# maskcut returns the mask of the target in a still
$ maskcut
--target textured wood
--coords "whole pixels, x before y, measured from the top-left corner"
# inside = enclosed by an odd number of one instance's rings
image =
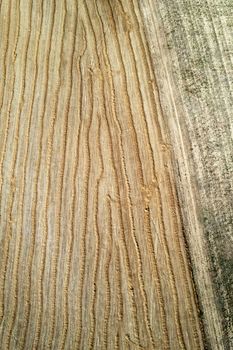
[[[142,0],[140,4],[144,20],[147,39],[153,59],[164,117],[168,122],[176,168],[176,179],[182,211],[184,223],[198,295],[201,307],[207,341],[210,349],[233,349],[233,247],[232,243],[233,225],[233,208],[232,193],[233,163],[232,159],[233,151],[232,133],[233,127],[232,108],[233,56],[232,35],[233,1],[213,1],[171,0],[165,1],[155,0]]]
[[[229,340],[223,339],[222,321],[216,299],[210,268],[209,256],[206,252],[206,239],[210,240],[210,252],[213,251],[215,272],[219,262],[213,241],[215,236],[202,236],[213,227],[202,226],[196,212],[198,203],[208,204],[206,193],[191,185],[192,167],[200,164],[199,170],[203,175],[205,159],[200,156],[189,161],[188,138],[193,137],[193,145],[202,145],[202,139],[193,136],[192,118],[201,112],[191,104],[185,114],[180,100],[183,95],[187,102],[182,74],[177,65],[177,77],[170,61],[175,57],[175,49],[168,55],[166,31],[173,30],[173,17],[176,24],[176,7],[168,1],[166,7],[161,1],[66,0],[56,1],[2,0],[0,18],[0,65],[1,69],[0,92],[0,191],[1,195],[0,228],[1,253],[0,258],[0,349],[203,349],[205,340],[198,309],[199,297],[204,315],[205,332],[213,349],[229,345]],[[195,294],[184,233],[184,220],[198,290],[198,298]],[[173,80],[176,76],[181,89],[176,95]],[[178,45],[174,36],[178,54],[183,52],[181,37]],[[201,133],[207,132],[212,118],[202,126]],[[204,186],[210,175],[195,179]],[[174,170],[174,160],[177,160],[181,181]],[[176,191],[177,183],[181,200],[182,218]],[[190,120],[189,127],[183,126],[182,119]],[[212,207],[217,207],[212,194]],[[224,283],[221,288],[227,294]],[[207,115],[210,111],[202,106]]]

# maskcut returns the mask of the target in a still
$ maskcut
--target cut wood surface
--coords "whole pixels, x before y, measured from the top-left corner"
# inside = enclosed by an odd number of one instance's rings
[[[193,272],[202,313],[207,344],[210,349],[233,349],[233,200],[233,119],[232,115],[233,97],[233,46],[232,37],[233,1],[206,0],[197,1],[189,0],[170,0],[166,1],[142,0],[140,6],[144,20],[147,40],[153,60],[154,70],[157,79],[164,119],[167,121],[171,137],[176,176],[176,181],[186,236],[191,258]]]
[[[162,25],[164,18],[159,11],[160,1],[104,0],[37,0],[2,0],[0,12],[0,110],[0,189],[1,197],[0,220],[0,350],[72,349],[182,349],[199,350],[210,344],[217,349],[223,349],[222,323],[210,274],[210,262],[205,249],[203,228],[196,214],[198,199],[190,179],[192,166],[180,145],[186,142],[187,129],[180,126],[183,114],[182,105],[174,92],[172,63],[162,64],[167,57],[167,39]],[[179,178],[177,169],[183,167],[184,171]],[[187,185],[187,194],[181,189]]]

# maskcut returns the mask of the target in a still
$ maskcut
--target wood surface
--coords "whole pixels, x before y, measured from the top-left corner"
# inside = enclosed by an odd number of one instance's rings
[[[144,0],[140,2],[142,16],[144,20],[147,40],[153,61],[164,118],[168,121],[174,160],[176,182],[186,237],[189,249],[194,277],[205,330],[206,346],[211,349],[233,349],[233,343],[233,203],[233,119],[232,115],[233,97],[233,44],[232,37],[233,1],[205,0],[198,1],[186,0],[150,1]]]
[[[215,280],[219,282],[221,291],[227,295],[227,285],[221,277],[225,273],[219,259],[220,242],[215,250],[214,240],[223,227],[204,225],[197,212],[209,204],[205,185],[211,179],[212,162],[205,172],[206,161],[198,151],[196,159],[190,147],[205,147],[208,157],[210,145],[201,136],[212,124],[211,116],[202,126],[199,138],[192,136],[200,130],[192,120],[202,112],[209,116],[210,111],[202,105],[203,110],[195,109],[185,93],[185,81],[180,67],[173,64],[182,47],[182,37],[179,50],[175,37],[171,41],[178,47],[170,50],[166,31],[179,30],[172,27],[179,1],[119,0],[2,0],[0,11],[0,110],[0,191],[1,195],[0,220],[0,350],[63,349],[182,349],[199,350],[208,346],[212,349],[230,349],[230,317],[226,319],[226,312],[230,310],[230,298],[216,296]],[[213,188],[209,206],[216,209],[211,215],[221,214]],[[226,201],[224,220],[230,218]],[[219,189],[220,201],[224,201],[223,194]],[[219,300],[223,300],[224,308],[218,305]],[[212,132],[213,138],[219,139],[219,135]],[[212,180],[217,182],[218,170]],[[223,182],[221,189],[231,181]],[[177,93],[177,81],[181,89]],[[194,176],[195,166],[199,173]],[[221,276],[216,275],[220,267]]]

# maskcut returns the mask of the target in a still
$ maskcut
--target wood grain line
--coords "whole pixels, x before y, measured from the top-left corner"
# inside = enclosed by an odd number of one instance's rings
[[[3,272],[4,270],[2,281],[3,279],[3,297],[5,293],[5,284],[9,255],[10,243],[13,233],[13,207],[16,194],[15,181],[15,177],[17,160],[19,145],[19,141],[20,123],[19,123],[25,98],[26,71],[27,60],[29,43],[30,38],[30,34],[28,34],[25,47],[24,56],[24,62],[22,78],[21,89],[21,96],[18,108],[16,120],[15,132],[13,136],[14,137],[13,146],[12,166],[10,171],[11,175],[11,181],[10,179],[11,187],[11,193],[9,201],[8,214],[8,221],[6,231],[6,241],[4,242],[6,245],[5,250],[6,248],[6,253],[4,262],[2,263],[3,267]],[[14,319],[14,314],[9,323],[9,330],[6,326],[5,331],[6,335],[5,336],[6,339],[4,345],[8,350],[9,344],[12,324]],[[32,9],[31,7],[30,11],[30,18],[29,23],[31,23]],[[11,317],[13,312],[9,312]],[[13,273],[13,280],[15,276]],[[29,28],[29,33],[31,31]]]

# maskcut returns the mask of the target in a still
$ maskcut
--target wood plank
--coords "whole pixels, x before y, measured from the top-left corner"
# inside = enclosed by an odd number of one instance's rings
[[[160,58],[167,59],[167,39],[160,25],[167,25],[166,9],[175,13],[175,7],[163,6],[161,1],[66,0],[58,1],[2,0],[0,14],[0,63],[1,69],[0,92],[0,191],[1,195],[0,222],[0,336],[2,349],[198,349],[204,349],[205,337],[199,312],[198,297],[204,311],[205,332],[214,349],[221,348],[222,325],[209,268],[210,261],[205,251],[204,227],[200,223],[197,211],[198,195],[207,204],[207,196],[192,187],[190,170],[192,166],[185,149],[188,138],[185,133],[192,135],[193,126],[186,130],[180,121],[184,108],[179,100],[185,91],[174,94],[174,68],[160,62]],[[195,291],[184,229],[184,222],[198,290],[198,296]],[[181,178],[180,184],[174,160],[178,162]],[[184,199],[182,215],[178,198]],[[204,158],[198,158],[194,164],[203,164]],[[180,70],[176,69],[181,87]],[[201,130],[207,130],[211,119]],[[205,185],[207,178],[198,179]],[[201,143],[200,139],[193,138],[193,142]],[[187,186],[188,191],[182,191],[182,186]],[[169,89],[164,91],[163,81]],[[191,239],[194,229],[197,234]]]

